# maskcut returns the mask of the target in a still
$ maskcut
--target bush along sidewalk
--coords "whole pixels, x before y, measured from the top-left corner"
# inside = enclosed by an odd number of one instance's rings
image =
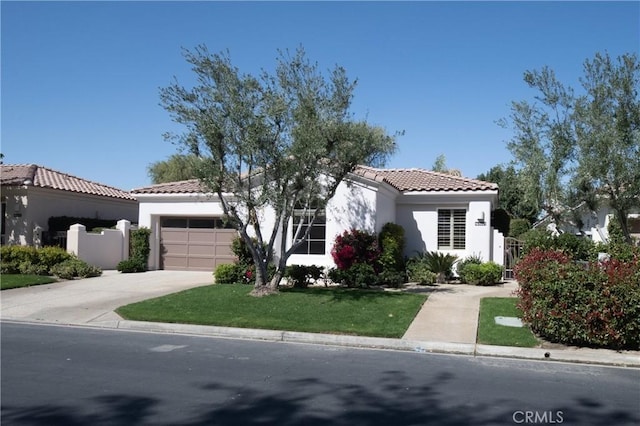
[[[134,273],[147,271],[148,267],[148,259],[150,252],[150,245],[149,238],[152,230],[143,227],[136,230],[131,231],[130,236],[130,255],[129,259],[124,260],[118,263],[117,270],[124,273]]]
[[[51,247],[37,248],[30,246],[2,246],[0,249],[0,274],[7,274],[37,275],[44,276],[52,275],[62,279],[85,278],[98,276],[102,274],[101,269],[95,266],[90,265],[79,259],[74,255],[59,247]]]
[[[520,286],[518,293],[520,299],[519,306],[523,311],[523,318],[535,333],[552,342],[581,346],[602,347],[614,349],[640,349],[640,279],[640,256],[635,255],[628,260],[622,260],[613,258],[600,262],[578,263],[562,251],[534,248],[515,266],[515,274]]]

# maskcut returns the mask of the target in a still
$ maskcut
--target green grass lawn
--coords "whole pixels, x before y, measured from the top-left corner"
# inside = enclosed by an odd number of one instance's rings
[[[426,299],[424,295],[336,288],[282,289],[279,294],[259,298],[248,296],[253,287],[249,285],[236,284],[232,285],[215,285],[197,288],[121,307],[115,312],[127,319],[145,321],[180,323],[323,333],[341,334],[398,338],[402,336]]]
[[[481,299],[480,308],[477,342],[483,344],[504,346],[533,347],[538,344],[537,339],[526,325],[522,328],[505,326],[496,324],[494,319],[496,316],[515,317],[521,318],[522,313],[516,306],[518,298],[509,298],[494,297]]]
[[[32,286],[51,283],[56,282],[55,278],[48,276],[31,275],[13,274],[2,274],[0,277],[0,289],[3,290],[15,288]]]

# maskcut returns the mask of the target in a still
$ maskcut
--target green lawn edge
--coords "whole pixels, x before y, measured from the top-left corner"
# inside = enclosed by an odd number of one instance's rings
[[[34,275],[18,274],[2,274],[0,277],[0,290],[4,290],[40,285],[53,283],[57,281],[57,279],[53,277],[49,276]]]
[[[489,297],[480,299],[480,307],[477,339],[477,343],[489,345],[520,347],[535,347],[539,345],[539,342],[526,323],[523,328],[503,326],[495,323],[495,316],[501,316],[522,318],[522,312],[516,307],[518,298],[510,297]]]
[[[249,296],[253,286],[241,284],[220,284],[196,288],[120,307],[115,311],[122,317],[129,320],[264,329],[395,338],[401,338],[428,297],[424,295],[372,290],[333,288],[283,289],[277,294],[263,297]]]

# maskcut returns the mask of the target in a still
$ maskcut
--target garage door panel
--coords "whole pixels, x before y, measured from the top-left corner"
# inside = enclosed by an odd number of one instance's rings
[[[186,256],[188,253],[188,245],[174,242],[165,242],[163,245],[163,253],[167,256],[174,256],[181,255]]]
[[[206,243],[211,244],[215,241],[216,237],[216,233],[217,233],[215,229],[196,229],[198,230],[188,229],[188,235],[189,243]]]
[[[188,247],[188,252],[189,256],[203,257],[201,256],[211,257],[215,256],[215,246],[212,244],[207,245],[201,244],[190,244]]]
[[[207,228],[206,226],[213,226],[217,223],[214,219],[192,218],[165,218],[162,223],[185,223],[185,228],[167,227],[161,227],[161,263],[163,269],[213,271],[218,265],[223,264],[234,263],[235,257],[231,249],[231,244],[236,234],[234,229]]]
[[[166,242],[175,242],[188,243],[188,234],[186,229],[162,228],[162,239]]]

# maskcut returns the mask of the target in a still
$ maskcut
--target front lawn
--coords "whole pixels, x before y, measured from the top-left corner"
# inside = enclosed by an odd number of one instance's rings
[[[2,274],[0,277],[0,289],[3,290],[15,288],[25,287],[46,284],[56,282],[55,277],[35,275],[11,274]]]
[[[483,344],[505,346],[530,347],[534,347],[538,345],[538,341],[531,331],[526,325],[520,328],[501,325],[495,323],[495,317],[497,316],[521,318],[522,313],[516,306],[518,298],[507,298],[493,297],[480,299],[480,308],[477,342]]]
[[[239,284],[220,284],[196,288],[162,297],[148,300],[118,308],[116,312],[123,317],[130,320],[192,324],[323,333],[399,338],[403,335],[426,299],[424,295],[391,292],[336,288],[282,289],[279,294],[260,298],[249,296],[252,286]]]

